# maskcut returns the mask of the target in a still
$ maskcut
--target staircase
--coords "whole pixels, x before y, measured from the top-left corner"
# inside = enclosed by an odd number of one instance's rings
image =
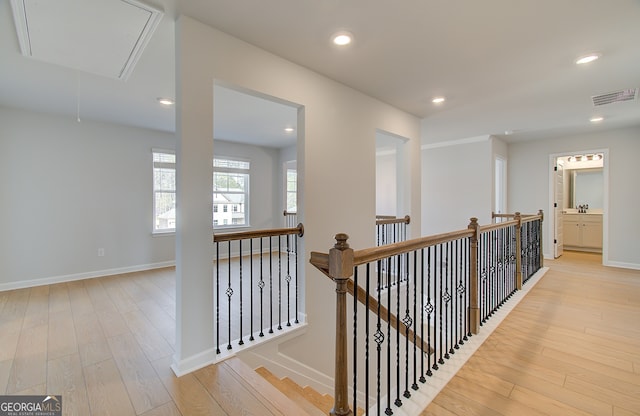
[[[295,403],[303,409],[311,416],[328,416],[334,404],[334,398],[327,394],[322,394],[309,386],[302,387],[288,377],[279,378],[264,367],[258,367],[255,371]],[[363,409],[358,409],[357,415],[364,415]]]

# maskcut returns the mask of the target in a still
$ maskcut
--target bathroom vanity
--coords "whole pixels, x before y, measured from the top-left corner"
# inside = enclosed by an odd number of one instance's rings
[[[603,240],[603,230],[602,213],[568,213],[563,213],[563,242],[565,250],[571,250],[597,252],[602,252]]]

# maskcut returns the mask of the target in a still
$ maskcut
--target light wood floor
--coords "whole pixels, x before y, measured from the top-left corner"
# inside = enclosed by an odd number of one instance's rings
[[[54,285],[0,292],[0,394],[62,394],[64,413],[71,415],[146,415],[301,415],[305,412],[271,392],[272,387],[254,372],[248,372],[235,358],[215,367],[209,367],[178,379],[169,370],[175,337],[175,277],[173,268]],[[640,414],[640,271],[606,268],[600,265],[600,256],[567,252],[560,259],[546,262],[550,269],[537,285],[480,348],[422,415],[600,415],[619,416]]]
[[[550,269],[533,289],[485,342],[421,415],[594,415],[611,416],[640,415],[640,271],[603,267],[600,255],[574,252],[566,252],[560,259],[544,262]]]
[[[10,291],[0,292],[0,394],[61,394],[64,415],[164,416],[181,415],[302,415],[307,414],[255,372],[237,359],[230,359],[217,366],[211,366],[177,379],[170,369],[175,341],[175,269],[170,268]]]

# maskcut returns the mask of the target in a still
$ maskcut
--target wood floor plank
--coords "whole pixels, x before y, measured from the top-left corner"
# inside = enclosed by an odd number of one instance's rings
[[[84,372],[89,402],[92,416],[106,416],[111,415],[128,416],[132,416],[136,415],[135,411],[127,393],[125,386],[114,360],[110,359],[102,362],[84,367]]]
[[[263,404],[253,393],[252,389],[250,389],[233,377],[226,366],[222,365],[210,365],[195,372],[194,375],[226,412],[229,416],[254,415],[283,415],[279,411],[272,406]]]
[[[74,416],[85,416],[91,413],[87,394],[82,366],[79,354],[68,355],[48,361],[47,382],[47,389],[48,393],[63,396],[63,410],[65,415]]]
[[[167,402],[171,400],[169,395],[155,371],[135,340],[132,334],[128,333],[113,337],[107,339],[118,369],[133,405],[137,414],[143,413]]]
[[[78,349],[83,366],[94,364],[112,358],[112,355],[105,336],[96,313],[91,312],[83,314],[74,314],[74,324],[76,335],[76,339],[78,343]]]
[[[193,374],[188,374],[178,378],[174,374],[170,368],[171,358],[163,358],[152,363],[153,367],[171,396],[177,408],[183,415],[196,416],[223,416],[227,415],[226,411],[214,400],[204,387]]]
[[[49,360],[77,353],[78,351],[74,322],[71,309],[51,313],[48,322],[48,333],[47,356]]]
[[[23,327],[30,327],[49,323],[48,322],[49,316],[49,286],[40,286],[31,288],[28,302],[23,322]]]
[[[174,352],[171,346],[140,310],[137,309],[123,314],[124,319],[134,337],[144,352],[149,361],[154,361],[170,355]]]
[[[177,408],[173,402],[170,402],[148,411],[140,416],[183,416]]]
[[[0,361],[0,394],[3,394],[6,390],[13,361],[12,359],[8,360]]]
[[[47,343],[48,325],[39,325],[31,328],[25,328],[21,331],[16,350],[15,356],[9,378],[8,385],[6,391],[11,395],[29,388],[46,383],[47,351]]]

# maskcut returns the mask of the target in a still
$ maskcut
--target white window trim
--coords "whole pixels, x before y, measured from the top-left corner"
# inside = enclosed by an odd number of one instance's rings
[[[153,155],[156,153],[160,153],[171,154],[175,155],[175,150],[158,148],[152,148],[152,214],[152,236],[165,236],[174,235],[176,231],[175,227],[166,229],[156,229],[156,194],[157,190],[155,188],[155,174],[153,170],[157,166],[153,160]],[[167,165],[173,165],[173,169],[176,170],[176,164],[167,163]],[[174,194],[176,191],[176,186],[174,183]],[[158,162],[162,164],[164,162]]]
[[[214,166],[213,168],[214,176],[216,172],[246,174],[247,178],[246,188],[244,193],[245,197],[244,206],[245,224],[238,225],[231,222],[227,224],[220,224],[220,219],[218,224],[213,223],[213,228],[217,230],[227,230],[248,228],[251,226],[250,221],[250,203],[251,161],[250,159],[234,156],[216,155],[213,162]],[[249,163],[249,169],[228,167],[215,167],[215,160],[226,160]],[[227,212],[234,212],[231,207]],[[220,208],[217,213],[224,212]]]

